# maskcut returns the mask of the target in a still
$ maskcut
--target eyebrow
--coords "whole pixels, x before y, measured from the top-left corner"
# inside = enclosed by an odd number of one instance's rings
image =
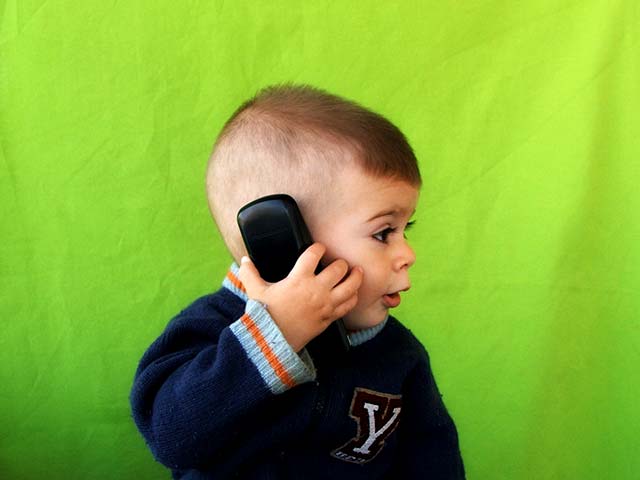
[[[404,213],[404,209],[399,208],[395,208],[395,209],[384,210],[374,215],[368,220],[367,219],[367,223],[372,221],[378,218],[388,216],[395,216]],[[410,216],[412,216],[415,214],[416,210],[414,209]]]

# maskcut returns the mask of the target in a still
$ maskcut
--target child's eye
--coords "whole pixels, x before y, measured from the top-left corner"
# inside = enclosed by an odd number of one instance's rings
[[[388,237],[393,233],[397,231],[397,227],[388,227],[378,232],[373,235],[373,238],[382,243],[387,243]],[[405,232],[412,227],[415,223],[415,221],[409,221],[405,227],[403,234],[404,238],[406,238]]]
[[[385,243],[387,243],[388,236],[392,233],[396,231],[396,228],[390,227],[388,227],[383,230],[373,235],[373,238],[380,242]]]

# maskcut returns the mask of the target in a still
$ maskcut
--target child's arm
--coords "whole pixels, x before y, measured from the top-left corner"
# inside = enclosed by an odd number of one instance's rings
[[[443,402],[430,368],[426,350],[424,357],[409,376],[403,396],[403,407],[400,425],[400,437],[399,454],[393,470],[394,478],[431,478],[441,480],[461,480],[465,478],[464,468],[460,452],[456,427]]]
[[[251,442],[251,436],[259,437],[259,421],[251,421],[251,416],[261,410],[267,417],[273,413],[262,406],[275,396],[316,378],[311,360],[302,355],[298,355],[288,346],[262,306],[256,302],[248,301],[244,315],[231,323],[219,306],[212,313],[202,298],[172,321],[161,336],[151,345],[140,362],[131,394],[132,411],[134,419],[156,459],[172,469],[200,468],[233,463],[237,451],[248,455],[258,446]],[[246,338],[247,324],[261,333],[261,345]],[[268,354],[260,349],[268,344]]]
[[[234,321],[225,310],[224,303],[212,308],[203,298],[173,320],[162,335],[151,345],[140,362],[131,394],[131,402],[134,419],[157,460],[173,469],[212,467],[230,468],[276,440],[273,425],[284,422],[283,416],[296,418],[295,409],[303,409],[307,406],[276,395],[288,392],[298,385],[315,380],[315,371],[311,360],[304,350],[295,353],[307,343],[309,336],[326,328],[333,318],[319,318],[302,306],[307,300],[308,292],[295,281],[285,279],[281,284],[265,284],[270,291],[264,298],[280,312],[287,312],[287,308],[278,301],[288,301],[292,309],[282,317],[285,331],[296,332],[293,320],[304,333],[292,333],[299,342],[293,347],[262,303],[250,299],[243,314]],[[303,286],[317,280],[330,284],[327,276],[341,277],[339,270],[329,267],[314,279],[308,277],[317,264],[315,256],[324,250],[316,245],[301,257],[292,278],[302,277]],[[362,273],[357,270],[356,281],[349,282],[350,288],[358,288]],[[342,308],[334,308],[333,315],[342,316]],[[344,294],[334,296],[341,306]],[[249,275],[249,282],[257,280]],[[312,328],[306,324],[317,322]]]

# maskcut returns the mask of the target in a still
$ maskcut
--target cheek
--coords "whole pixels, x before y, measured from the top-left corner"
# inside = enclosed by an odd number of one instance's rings
[[[359,295],[364,299],[370,300],[373,298],[377,298],[386,293],[386,278],[379,270],[374,262],[369,262],[364,265],[364,275],[363,282],[359,291]]]
[[[358,306],[366,306],[370,304],[374,299],[378,297],[375,292],[376,290],[365,280],[361,286],[358,292]]]
[[[338,258],[341,253],[341,245],[345,243],[344,234],[341,233],[339,229],[332,228],[332,229],[325,228],[318,231],[310,230],[314,241],[318,242],[324,245],[327,250],[323,258],[328,261],[332,261]]]
[[[364,266],[363,262],[358,253],[361,249],[356,242],[351,239],[337,235],[333,237],[325,239],[319,238],[318,241],[324,245],[327,249],[323,259],[324,263],[328,264],[338,259],[343,259],[352,267],[357,265]]]

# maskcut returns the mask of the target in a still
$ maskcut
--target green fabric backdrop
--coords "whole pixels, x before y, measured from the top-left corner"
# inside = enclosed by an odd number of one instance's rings
[[[213,139],[234,108],[261,86],[282,81],[308,82],[354,99],[388,116],[406,132],[420,159],[425,185],[411,238],[418,253],[411,291],[398,314],[428,347],[441,390],[458,426],[469,479],[634,479],[640,476],[639,408],[640,307],[640,8],[635,0],[562,0],[511,2],[495,0],[399,2],[196,1],[136,0],[132,2],[0,0],[0,315],[0,479],[157,479],[169,476],[152,458],[130,419],[127,397],[138,359],[170,318],[195,297],[216,289],[230,261],[208,215],[202,177]]]

